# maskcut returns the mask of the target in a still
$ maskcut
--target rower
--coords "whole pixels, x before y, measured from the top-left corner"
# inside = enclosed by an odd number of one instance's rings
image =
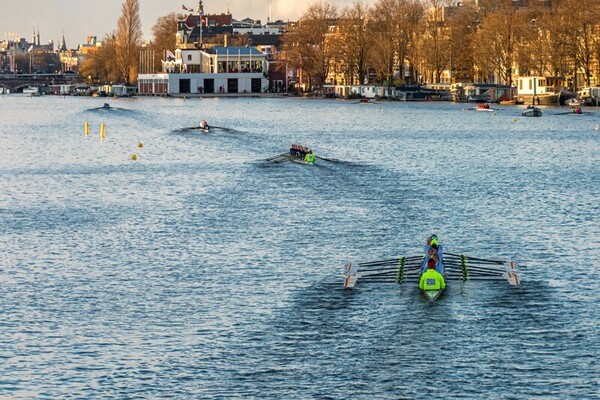
[[[206,120],[201,120],[199,125],[201,129],[210,129],[210,127],[207,122]]]
[[[427,263],[427,269],[421,276],[419,284],[419,288],[422,290],[441,290],[445,289],[445,282],[443,277],[436,269],[436,264],[434,259],[429,259]]]
[[[426,272],[428,260],[435,257],[436,265],[436,269],[440,274],[444,274],[445,270],[443,262],[443,246],[438,242],[438,238],[436,234],[433,234],[427,238],[427,242],[424,248],[425,259],[423,265],[423,273]]]
[[[313,164],[316,160],[316,156],[312,153],[311,149],[310,151],[309,149],[304,158],[304,161],[310,164]]]

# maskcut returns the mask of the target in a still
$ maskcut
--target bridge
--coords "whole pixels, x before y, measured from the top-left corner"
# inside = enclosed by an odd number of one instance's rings
[[[0,74],[0,88],[4,87],[9,89],[11,93],[20,92],[25,88],[29,86],[36,86],[60,84],[74,84],[81,80],[78,74],[62,74],[48,73],[46,74]]]

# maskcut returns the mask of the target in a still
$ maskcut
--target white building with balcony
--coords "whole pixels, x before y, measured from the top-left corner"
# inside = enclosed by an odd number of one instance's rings
[[[140,95],[169,95],[208,94],[219,93],[224,94],[247,93],[263,93],[269,89],[269,81],[267,77],[267,71],[268,65],[265,54],[253,47],[232,47],[222,46],[205,49],[189,48],[184,47],[177,49],[174,54],[167,52],[169,60],[163,61],[162,73],[142,73],[138,75],[138,91]]]

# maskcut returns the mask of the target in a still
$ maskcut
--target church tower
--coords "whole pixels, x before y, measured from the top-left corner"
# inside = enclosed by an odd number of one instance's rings
[[[61,52],[65,52],[69,49],[67,49],[65,38],[63,33],[59,46],[59,49],[57,49]]]

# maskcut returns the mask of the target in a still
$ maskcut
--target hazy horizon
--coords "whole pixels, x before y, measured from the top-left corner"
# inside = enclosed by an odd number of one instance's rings
[[[118,19],[121,14],[122,0],[57,0],[23,0],[16,2],[9,0],[2,0],[5,6],[0,7],[0,40],[11,39],[10,33],[15,33],[24,38],[31,40],[35,26],[36,33],[39,28],[41,44],[45,44],[52,39],[57,47],[63,33],[68,48],[76,48],[78,44],[85,42],[87,36],[97,36],[100,41],[109,33],[116,29]],[[270,7],[272,20],[295,20],[315,1],[307,0],[203,0],[205,12],[211,14],[225,13],[228,7],[234,18],[240,20],[247,17],[261,20],[264,24],[268,19]],[[198,0],[140,0],[140,14],[144,39],[150,39],[152,27],[158,18],[172,12],[183,13],[182,4],[195,10],[198,4]],[[355,0],[328,0],[340,8],[353,4]],[[371,5],[375,0],[367,0]],[[7,7],[8,2],[14,3]]]

